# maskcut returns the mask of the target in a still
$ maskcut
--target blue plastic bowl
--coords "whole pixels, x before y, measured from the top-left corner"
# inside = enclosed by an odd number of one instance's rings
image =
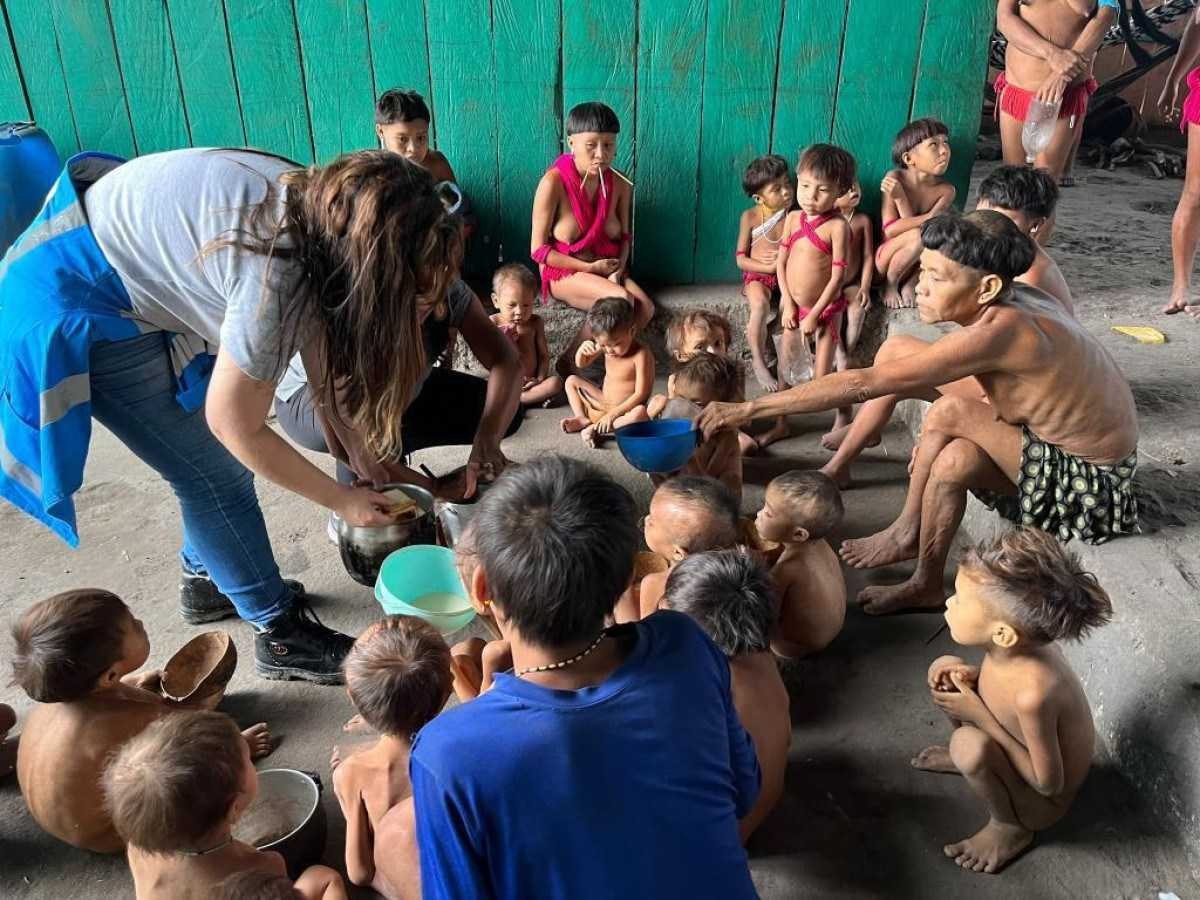
[[[636,423],[616,429],[615,436],[619,449],[627,461],[638,470],[649,473],[665,473],[674,471],[682,467],[694,453],[700,441],[700,434],[690,419],[661,419],[654,421]]]
[[[383,562],[374,588],[376,598],[387,614],[415,616],[429,622],[445,636],[465,627],[476,616],[456,567],[453,551],[434,545],[413,545],[391,552]]]

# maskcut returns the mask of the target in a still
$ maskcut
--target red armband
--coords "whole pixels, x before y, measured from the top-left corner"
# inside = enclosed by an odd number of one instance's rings
[[[834,261],[831,263],[832,267],[841,268],[847,268],[847,261],[841,260],[843,261]]]
[[[899,217],[890,220],[882,223],[882,227],[884,231],[888,228],[900,221]]]
[[[531,255],[533,260],[538,263],[544,265],[549,255],[553,248],[548,244],[543,244],[534,251]]]
[[[739,256],[743,256],[747,255],[746,251],[742,250],[738,249],[740,250],[735,251],[735,258]]]

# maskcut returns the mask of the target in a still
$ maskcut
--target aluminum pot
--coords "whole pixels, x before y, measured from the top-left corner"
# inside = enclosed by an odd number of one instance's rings
[[[259,788],[258,795],[235,828],[235,836],[260,850],[279,852],[283,858],[290,878],[295,879],[309,866],[320,861],[325,849],[327,833],[327,818],[321,800],[322,783],[317,773],[280,768],[263,770],[258,773]]]
[[[435,543],[434,498],[430,492],[416,485],[396,483],[382,486],[379,491],[400,490],[414,500],[422,511],[417,518],[382,526],[358,526],[349,524],[335,513],[334,518],[340,556],[347,572],[356,582],[373,588],[384,559],[393,551],[409,545]]]

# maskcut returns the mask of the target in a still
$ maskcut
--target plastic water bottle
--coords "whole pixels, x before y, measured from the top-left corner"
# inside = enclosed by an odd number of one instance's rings
[[[1052,139],[1062,102],[1047,103],[1035,98],[1031,101],[1022,132],[1022,144],[1026,154],[1026,163],[1033,164],[1039,154],[1045,151]]]
[[[786,350],[781,346],[781,353],[780,378],[788,386],[795,386],[812,380],[814,373],[814,363],[807,339],[796,330],[782,339],[787,342]]]

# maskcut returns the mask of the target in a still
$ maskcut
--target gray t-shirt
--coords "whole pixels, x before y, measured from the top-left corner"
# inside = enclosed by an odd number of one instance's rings
[[[196,350],[224,348],[242,372],[257,380],[278,382],[287,361],[298,349],[296,339],[283,348],[284,316],[295,296],[296,273],[291,262],[234,248],[223,248],[202,257],[202,250],[208,243],[248,224],[246,219],[273,186],[273,205],[264,224],[271,225],[281,216],[284,190],[278,184],[279,175],[296,167],[276,157],[236,150],[187,149],[144,156],[127,162],[106,175],[87,191],[83,200],[96,241],[131,295],[133,317],[157,328],[186,335]]]
[[[444,319],[436,319],[432,312],[421,325],[425,355],[425,365],[421,375],[410,396],[415,399],[427,379],[432,368],[447,346],[450,329],[459,327],[476,295],[461,279],[456,279],[447,290],[447,313]],[[276,398],[285,403],[307,384],[307,375],[298,352],[291,360],[276,389]]]

